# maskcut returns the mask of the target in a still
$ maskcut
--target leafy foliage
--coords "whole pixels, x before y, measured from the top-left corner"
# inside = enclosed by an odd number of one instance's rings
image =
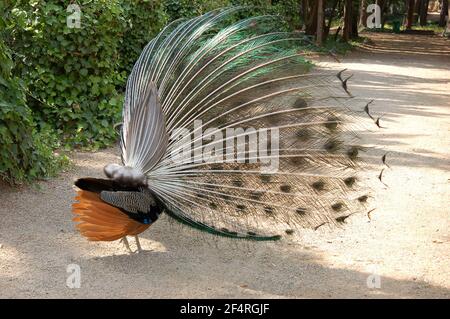
[[[162,1],[146,0],[129,0],[127,1],[123,1],[122,6],[124,10],[127,25],[122,37],[122,42],[119,51],[121,57],[120,70],[124,72],[127,76],[129,74],[135,62],[138,58],[144,47],[151,39],[155,37],[160,30],[166,25],[168,18]]]
[[[105,1],[92,2],[82,9],[82,28],[69,28],[66,23],[67,15],[65,1],[31,2],[21,7],[23,15],[27,17],[24,25],[15,31],[14,48],[22,58],[18,62],[17,72],[27,85],[31,95],[28,102],[41,128],[44,124],[49,124],[69,147],[88,145],[93,148],[104,146],[114,140],[115,136],[112,126],[119,121],[122,96],[118,88],[123,84],[126,74],[118,71],[120,64],[119,48],[122,40],[118,35],[124,32],[126,25],[123,10],[118,1]]]
[[[164,0],[164,9],[170,21],[172,21],[181,18],[191,18],[205,13],[212,10],[219,8],[230,6],[232,1],[226,0]]]
[[[12,183],[18,183],[31,180],[38,177],[53,175],[61,166],[67,162],[67,158],[63,156],[59,157],[54,155],[52,149],[57,141],[49,131],[37,131],[35,123],[33,119],[31,110],[27,107],[24,90],[21,84],[17,78],[12,76],[11,71],[13,64],[9,49],[0,38],[0,177],[5,180]],[[0,26],[2,29],[6,28],[6,21],[0,17]]]

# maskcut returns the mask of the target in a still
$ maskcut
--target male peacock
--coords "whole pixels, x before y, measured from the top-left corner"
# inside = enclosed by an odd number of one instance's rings
[[[129,250],[126,235],[136,236],[138,250],[141,250],[137,235],[147,229],[164,212],[182,223],[217,235],[258,240],[277,240],[282,233],[292,233],[292,228],[307,227],[316,229],[323,225],[340,225],[350,215],[365,208],[368,195],[360,184],[358,173],[361,169],[359,159],[361,149],[350,123],[354,114],[345,103],[350,97],[342,72],[336,75],[312,66],[304,57],[309,41],[300,33],[286,32],[278,16],[267,15],[238,19],[242,8],[227,8],[213,11],[192,19],[172,22],[144,48],[128,79],[125,97],[121,135],[122,165],[108,164],[104,170],[108,179],[81,178],[74,183],[79,189],[73,208],[79,231],[91,241],[110,241],[122,238]]]

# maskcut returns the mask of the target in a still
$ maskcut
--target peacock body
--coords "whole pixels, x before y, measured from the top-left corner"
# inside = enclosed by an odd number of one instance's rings
[[[73,209],[79,231],[90,240],[115,240],[144,231],[164,212],[182,223],[217,235],[258,240],[274,240],[296,228],[318,228],[325,225],[341,225],[350,214],[365,210],[369,196],[359,175],[362,169],[360,159],[362,150],[354,129],[354,113],[346,102],[351,98],[342,72],[336,73],[326,69],[315,67],[305,59],[305,49],[312,44],[302,33],[288,32],[279,17],[267,15],[238,19],[242,8],[232,7],[213,11],[192,19],[174,21],[166,27],[144,48],[127,81],[121,132],[121,147],[122,165],[110,164],[104,168],[107,179],[80,178],[75,184],[80,188]]]

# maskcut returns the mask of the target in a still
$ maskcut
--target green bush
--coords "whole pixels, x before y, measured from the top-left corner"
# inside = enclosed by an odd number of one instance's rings
[[[168,18],[162,1],[148,0],[129,0],[127,1],[123,1],[123,5],[127,24],[126,29],[122,37],[122,42],[119,50],[121,58],[120,69],[128,75],[143,49],[148,42],[157,35],[162,28],[166,25]]]
[[[67,1],[32,1],[15,6],[15,14],[25,22],[16,30],[11,40],[18,57],[16,72],[26,83],[31,95],[27,100],[37,119],[40,126],[47,124],[54,128],[67,148],[87,147],[94,149],[108,145],[116,139],[117,135],[113,129],[114,124],[120,121],[123,94],[126,78],[143,48],[160,30],[166,22],[162,1],[136,0],[100,0],[80,3],[81,13],[81,28],[71,28],[67,27]]]
[[[4,42],[0,40],[0,178],[11,183],[19,183],[32,180],[36,178],[53,175],[66,161],[66,157],[60,157],[53,154],[52,147],[56,141],[54,137],[48,131],[44,132],[38,132],[30,110],[26,104],[24,91],[18,79],[12,76],[11,71],[13,65],[9,51]],[[0,26],[4,27],[4,21],[0,18]],[[43,141],[47,142],[45,145]]]
[[[119,1],[105,0],[91,2],[82,8],[81,28],[68,28],[66,21],[68,14],[66,11],[67,1],[31,1],[17,8],[16,13],[26,17],[23,26],[15,30],[13,46],[18,56],[16,72],[26,84],[31,95],[28,99],[28,103],[31,108],[40,128],[48,124],[54,129],[65,145],[71,148],[85,146],[96,148],[107,145],[117,137],[112,126],[120,120],[120,112],[122,100],[121,88],[125,80],[126,74],[118,71],[120,66],[120,57],[119,50],[123,34],[126,28],[126,22],[123,9]]]

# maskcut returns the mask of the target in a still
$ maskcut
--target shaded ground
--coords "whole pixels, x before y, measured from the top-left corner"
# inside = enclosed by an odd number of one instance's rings
[[[389,151],[388,160],[392,168],[385,171],[384,180],[389,187],[377,189],[378,203],[371,220],[362,215],[352,216],[343,230],[304,231],[297,243],[287,242],[250,244],[221,238],[213,240],[188,229],[171,224],[164,218],[143,234],[142,243],[147,252],[128,256],[120,243],[89,243],[74,231],[70,210],[73,195],[72,180],[84,176],[100,176],[104,164],[119,161],[116,150],[109,150],[93,154],[79,153],[74,156],[75,169],[55,179],[40,183],[40,189],[29,187],[17,190],[0,185],[0,297],[144,297],[148,298],[171,297],[307,297],[427,297],[450,298],[450,163],[450,42],[437,37],[381,34],[370,34],[373,43],[343,59],[343,64],[329,62],[332,67],[349,69],[354,75],[351,85],[353,94],[375,100],[372,106],[373,115],[382,116],[382,125],[388,127],[363,136],[366,142],[377,146],[381,152]],[[81,289],[66,288],[66,266],[72,262],[81,266]],[[381,276],[381,288],[369,288],[366,282],[369,275]]]

